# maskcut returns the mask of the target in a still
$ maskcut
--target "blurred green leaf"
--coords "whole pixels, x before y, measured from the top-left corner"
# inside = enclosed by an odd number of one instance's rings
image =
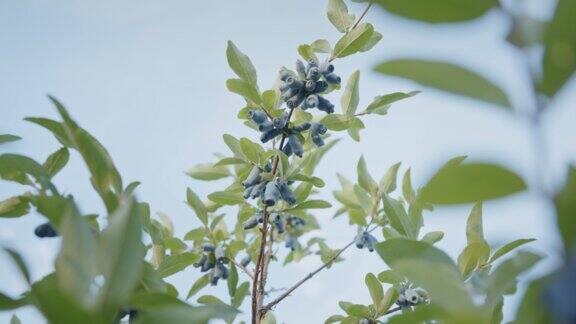
[[[99,302],[105,311],[109,312],[126,300],[134,289],[141,278],[143,271],[143,260],[145,253],[145,249],[141,241],[142,226],[141,221],[142,217],[135,201],[131,199],[122,204],[109,218],[109,226],[101,233],[99,260],[101,263],[101,270],[104,277],[104,283],[100,291]]]
[[[405,172],[403,177],[402,184],[402,193],[405,201],[411,204],[413,203],[416,198],[416,194],[412,186],[411,175],[411,171],[409,167]]]
[[[71,143],[66,132],[62,123],[49,119],[45,118],[35,117],[28,117],[24,119],[24,120],[38,125],[50,131],[61,144],[69,148],[73,147],[73,143]]]
[[[556,220],[565,248],[569,253],[574,251],[576,248],[576,220],[574,216],[576,213],[576,168],[572,165],[568,172],[567,178],[563,188],[555,195],[554,200],[556,211]]]
[[[208,199],[216,203],[223,205],[236,205],[244,203],[244,199],[241,192],[225,191],[218,191],[208,195]]]
[[[28,297],[24,296],[17,298],[12,298],[0,292],[0,311],[14,310],[27,305],[31,303]]]
[[[356,53],[360,51],[371,39],[374,29],[372,25],[368,23],[362,23],[352,30],[341,37],[335,45],[333,51],[333,57],[340,58],[348,56]]]
[[[477,163],[470,163],[468,164],[460,164],[444,167],[437,172],[430,180],[422,192],[423,199],[428,202],[436,204],[461,204],[500,198],[525,190],[526,186],[522,178],[511,171],[495,164]]]
[[[359,102],[359,86],[360,72],[361,71],[357,70],[351,74],[348,80],[344,91],[341,96],[341,105],[343,114],[349,116],[353,116],[356,112]]]
[[[360,52],[364,52],[368,51],[374,47],[382,38],[383,37],[382,34],[374,30],[370,38],[364,45],[360,50]]]
[[[549,313],[548,307],[543,307],[543,290],[549,283],[553,277],[553,273],[535,280],[530,283],[519,306],[518,305],[516,316],[516,322],[524,324],[541,324],[554,323]]]
[[[235,265],[234,264],[230,264],[229,271],[229,276],[227,280],[227,284],[229,296],[232,298],[235,294],[237,288],[238,280],[238,273]]]
[[[402,203],[390,197],[386,194],[382,192],[381,196],[383,204],[384,212],[390,222],[390,225],[397,231],[401,234],[410,238],[416,238],[417,232],[416,224],[414,224],[409,216],[406,212],[404,207]]]
[[[373,303],[377,308],[379,304],[384,297],[384,292],[382,286],[374,274],[370,273],[368,273],[365,277],[365,283],[369,290]]]
[[[12,315],[10,322],[10,324],[22,324],[22,323],[18,317],[16,315]]]
[[[486,261],[489,257],[490,249],[489,245],[484,241],[476,241],[478,242],[469,243],[464,249],[461,253],[458,258],[458,265],[462,274],[464,278],[468,278],[470,274]]]
[[[226,52],[227,60],[229,65],[236,74],[241,79],[250,84],[256,87],[257,81],[257,75],[256,70],[253,65],[248,56],[241,52],[232,41],[228,41],[227,46]]]
[[[449,63],[437,61],[429,61],[414,59],[397,59],[382,63],[376,67],[376,71],[386,75],[395,76],[410,79],[420,84],[456,94],[491,103],[507,109],[511,108],[510,103],[504,92],[492,83],[483,77],[471,71],[459,66]]]
[[[330,53],[332,50],[330,43],[327,40],[323,39],[318,39],[311,43],[310,45],[313,51],[319,53]]]
[[[313,209],[320,209],[329,208],[333,205],[323,200],[307,200],[291,208],[287,209],[288,210],[294,210]]]
[[[236,317],[238,311],[231,307],[226,305],[210,305],[195,307],[179,304],[177,305],[156,307],[148,309],[139,316],[138,323],[145,324],[156,324],[160,323],[181,324],[187,324],[191,323],[198,324],[207,324],[212,319],[221,319],[230,322]]]
[[[234,154],[235,156],[240,158],[244,158],[244,156],[240,147],[240,143],[238,139],[237,140],[234,136],[227,134],[223,134],[223,139],[225,143]]]
[[[307,44],[303,44],[298,46],[298,52],[303,59],[307,61],[312,60],[317,60],[317,58],[311,45]]]
[[[186,299],[188,299],[195,295],[197,293],[202,289],[207,286],[210,281],[210,275],[211,274],[207,273],[196,280],[190,289],[187,295]]]
[[[492,303],[496,301],[498,297],[503,295],[512,287],[516,285],[517,277],[522,273],[528,270],[541,260],[542,257],[533,253],[525,251],[519,251],[516,255],[511,258],[504,261],[495,268],[486,281],[486,295],[487,303]]]
[[[2,144],[16,141],[21,140],[21,137],[15,135],[7,134],[0,134],[0,144]]]
[[[194,263],[200,261],[200,255],[189,252],[185,252],[179,254],[167,256],[159,266],[157,271],[161,278],[164,278],[170,276],[183,270]]]
[[[232,306],[239,308],[245,298],[249,293],[250,286],[249,282],[244,282],[240,285],[239,285],[235,292],[234,296],[232,299]]]
[[[11,154],[0,154],[0,178],[6,178],[15,173],[21,173],[29,175],[35,178],[41,185],[44,189],[49,189],[56,194],[58,193],[55,187],[50,181],[50,177],[41,165],[32,159],[23,155]]]
[[[221,179],[229,176],[230,174],[227,167],[223,166],[216,166],[210,162],[205,164],[200,164],[195,166],[188,171],[187,174],[194,179],[206,181],[215,180]]]
[[[391,13],[407,18],[432,23],[445,23],[465,21],[477,18],[481,16],[492,8],[498,6],[498,0],[461,0],[455,1],[433,0],[376,0],[375,2]]]
[[[20,273],[25,280],[28,284],[31,284],[31,278],[30,273],[21,255],[13,249],[4,247],[3,250],[9,256],[12,261],[17,267]]]
[[[397,176],[398,170],[401,164],[402,163],[398,162],[390,167],[380,181],[379,188],[381,192],[386,193],[390,193],[396,190]]]
[[[421,239],[421,240],[430,244],[433,244],[439,241],[443,238],[444,234],[444,232],[440,231],[433,231],[425,234]]]
[[[378,317],[384,315],[397,300],[399,295],[398,290],[394,287],[390,287],[386,292],[384,296],[379,302],[376,307],[378,311]]]
[[[394,285],[400,282],[403,278],[392,270],[385,270],[378,274],[378,280],[381,282],[390,284]]]
[[[327,129],[333,131],[340,131],[348,129],[350,126],[351,121],[351,117],[349,116],[338,114],[328,114],[322,118],[321,123],[324,124]]]
[[[378,186],[375,180],[371,176],[368,171],[367,167],[366,162],[363,156],[361,156],[357,164],[357,178],[358,184],[370,194],[374,194],[378,190]]]
[[[80,304],[87,306],[93,302],[90,287],[98,271],[99,264],[97,249],[97,242],[90,227],[85,218],[81,216],[72,201],[68,200],[62,212],[63,218],[58,230],[62,238],[61,248],[56,260],[55,266],[58,283],[61,291]]]
[[[492,263],[499,258],[512,251],[518,247],[530,242],[537,240],[535,239],[519,239],[514,241],[513,241],[499,248],[490,258],[488,262],[488,263]]]
[[[50,178],[54,177],[69,161],[69,152],[66,147],[62,147],[62,148],[51,154],[44,163],[43,166]]]
[[[528,47],[543,42],[549,24],[546,22],[523,14],[517,15],[512,14],[512,24],[506,39],[510,43],[520,48]]]
[[[486,242],[484,238],[483,230],[482,215],[482,203],[478,201],[473,207],[467,220],[466,230],[467,242],[469,244],[480,242],[482,243]]]
[[[28,214],[30,209],[29,205],[30,199],[28,195],[24,194],[25,195],[14,196],[4,200],[0,202],[0,218],[13,218],[22,216]]]
[[[551,97],[555,95],[571,77],[576,69],[576,19],[574,19],[574,12],[576,12],[576,2],[572,0],[558,0],[554,17],[549,27],[545,36],[545,48],[543,62],[543,74],[540,86],[541,90],[547,95]]]
[[[214,296],[210,295],[205,295],[200,297],[199,297],[197,301],[198,303],[208,305],[226,305],[226,303],[225,303],[218,298]]]
[[[208,222],[208,212],[205,205],[204,204],[196,194],[189,187],[187,190],[187,202],[189,205],[194,211],[196,215],[202,223],[206,225]]]
[[[353,23],[355,19],[354,15],[349,14],[347,6],[343,0],[329,0],[327,14],[329,21],[335,26],[338,31],[342,33],[346,33]]]

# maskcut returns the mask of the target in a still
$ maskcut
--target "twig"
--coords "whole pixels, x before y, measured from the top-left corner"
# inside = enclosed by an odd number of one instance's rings
[[[253,280],[254,280],[254,276],[252,272],[251,272],[245,267],[234,260],[234,258],[228,258],[236,267],[240,269],[246,274]]]
[[[325,263],[315,270],[311,272],[291,287],[284,293],[269,303],[262,307],[261,312],[264,313],[268,311],[281,301],[287,297],[295,290],[322,270],[331,264],[335,260],[345,251],[351,246],[353,245],[355,240],[353,240],[342,248]],[[366,232],[371,232],[380,226],[376,226]]]
[[[258,306],[259,296],[259,285],[264,289],[263,285],[264,283],[262,279],[263,263],[264,253],[266,245],[268,225],[269,213],[267,205],[264,209],[264,214],[262,228],[260,229],[261,233],[261,239],[259,252],[256,265],[252,287],[252,324],[258,324],[260,317],[258,312],[259,304]],[[272,177],[274,177],[277,171],[280,157],[276,154],[273,164],[271,172]],[[279,148],[281,151],[286,139],[286,134],[283,133],[280,141]],[[294,108],[291,108],[287,120],[290,121]]]
[[[361,15],[353,26],[351,27],[350,31],[357,27],[362,20],[365,16],[373,4],[373,1],[370,1],[368,5],[362,13]]]
[[[400,306],[393,308],[387,311],[384,315],[387,315],[393,313],[402,309],[402,307]]]

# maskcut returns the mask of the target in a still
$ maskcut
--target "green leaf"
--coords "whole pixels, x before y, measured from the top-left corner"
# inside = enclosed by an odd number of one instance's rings
[[[262,93],[262,104],[263,108],[269,112],[269,113],[276,109],[278,104],[279,96],[276,90],[267,90]]]
[[[377,0],[376,3],[383,7],[388,11],[394,14],[408,18],[433,23],[444,23],[465,21],[480,17],[492,8],[498,6],[498,0],[461,0],[455,1],[433,0]]]
[[[469,203],[499,198],[504,197],[525,190],[526,186],[522,178],[511,171],[495,164],[477,163],[471,163],[467,164],[460,164],[443,167],[430,180],[422,192],[422,196],[425,201],[436,204],[456,204]]]
[[[218,298],[214,296],[210,295],[205,295],[200,297],[199,297],[197,301],[198,303],[206,305],[226,305],[226,303],[225,303]]]
[[[32,294],[36,305],[49,323],[68,324],[84,323],[89,324],[98,324],[107,322],[98,318],[96,314],[91,314],[78,305],[75,300],[63,294],[58,288],[57,278],[54,273],[34,283],[32,287]]]
[[[231,323],[238,313],[236,309],[226,305],[210,305],[195,307],[178,304],[176,305],[168,305],[159,307],[147,308],[145,312],[138,317],[138,323],[146,324],[169,323],[182,324],[186,323],[203,324],[208,324],[211,319],[221,319]]]
[[[353,304],[349,306],[345,310],[348,315],[354,316],[360,318],[371,318],[371,312],[369,307],[363,305],[357,304]]]
[[[490,258],[488,262],[488,263],[492,263],[499,258],[519,247],[525,244],[537,240],[532,238],[530,239],[519,239],[506,244],[498,249]]]
[[[382,286],[374,274],[370,273],[368,273],[365,277],[365,283],[369,290],[373,303],[377,308],[379,304],[384,297],[384,292]]]
[[[327,14],[329,21],[335,26],[338,31],[342,33],[346,33],[353,24],[355,19],[354,15],[349,14],[347,6],[343,0],[329,0]]]
[[[243,158],[244,156],[240,147],[240,143],[238,139],[237,140],[234,136],[227,134],[223,134],[223,139],[225,143],[234,154],[236,157]]]
[[[384,214],[388,217],[391,226],[401,234],[410,238],[416,238],[417,230],[416,226],[406,212],[404,207],[401,202],[389,197],[386,193],[382,193],[381,196],[383,202]]]
[[[576,247],[576,220],[573,218],[576,213],[576,193],[576,167],[571,166],[568,173],[566,181],[562,189],[554,196],[554,201],[556,212],[556,220],[565,248],[568,253],[572,253]]]
[[[507,109],[511,109],[511,105],[504,92],[495,85],[483,77],[462,67],[449,63],[437,61],[429,61],[414,59],[398,59],[385,62],[376,67],[376,71],[383,74],[410,79],[420,84],[441,90],[494,104]]]
[[[467,220],[466,230],[467,242],[469,244],[481,242],[482,243],[486,243],[483,232],[482,217],[482,203],[478,201],[473,207]]]
[[[306,44],[301,44],[303,45],[299,45],[297,50],[300,55],[304,60],[308,61],[312,59],[317,60],[317,58],[312,47],[310,45]]]
[[[236,205],[244,203],[245,201],[243,197],[241,192],[223,191],[217,191],[219,192],[215,192],[208,195],[208,199],[218,204],[225,205]]]
[[[357,117],[352,117],[350,121],[350,126],[347,131],[351,138],[357,142],[361,141],[360,140],[359,132],[360,130],[365,128],[365,126],[363,122]]]
[[[202,289],[207,286],[210,281],[210,275],[211,274],[207,273],[196,280],[190,289],[187,295],[186,299],[188,299],[195,295],[197,293]]]
[[[384,315],[397,300],[399,296],[399,294],[396,288],[394,287],[390,287],[386,292],[384,296],[379,302],[376,307],[377,307],[378,313],[378,317]]]
[[[8,254],[8,255],[12,261],[17,267],[20,273],[27,283],[30,284],[31,282],[31,278],[30,273],[22,257],[19,253],[12,249],[4,247],[5,248],[2,248],[4,252]]]
[[[11,154],[2,154],[0,157],[0,178],[6,178],[15,173],[21,173],[29,175],[35,178],[39,182],[44,189],[49,189],[57,195],[57,191],[50,181],[50,177],[41,165],[32,159],[23,155]]]
[[[576,21],[574,18],[574,12],[576,12],[576,3],[572,0],[558,0],[556,7],[556,11],[553,19],[547,31],[545,38],[545,48],[543,62],[543,75],[540,87],[545,94],[551,97],[555,95],[571,77],[576,69]]]
[[[458,257],[458,265],[462,274],[464,278],[468,278],[470,274],[486,261],[489,258],[490,248],[485,241],[476,241],[478,242],[469,243]]]
[[[549,307],[542,307],[543,290],[548,287],[552,279],[555,277],[554,274],[550,274],[532,281],[529,285],[520,304],[517,309],[516,318],[517,323],[530,324],[534,324],[553,323]]]
[[[66,132],[62,123],[49,119],[45,118],[33,117],[28,117],[24,119],[24,120],[38,125],[50,131],[61,144],[67,147],[73,147],[73,143],[71,143]]]
[[[234,296],[237,288],[238,280],[238,273],[235,265],[234,264],[230,264],[229,272],[229,276],[227,280],[227,284],[229,296],[232,297]]]
[[[386,193],[390,193],[396,190],[396,186],[397,176],[398,170],[401,164],[402,163],[398,162],[390,167],[386,173],[382,178],[380,181],[379,187],[381,192]]]
[[[355,114],[359,103],[359,84],[360,72],[361,71],[357,70],[351,74],[348,80],[345,88],[343,94],[342,92],[341,101],[342,111],[344,115],[352,116]]]
[[[494,270],[488,278],[486,282],[486,295],[487,303],[494,302],[499,297],[503,295],[512,287],[516,286],[517,277],[522,273],[528,270],[541,260],[541,256],[530,252],[520,251],[513,257],[504,261],[497,267]]]
[[[224,166],[217,166],[211,163],[204,164],[200,164],[195,166],[188,171],[187,174],[194,179],[206,181],[222,179],[223,178],[230,176],[228,168]]]
[[[23,195],[11,197],[0,202],[0,218],[13,218],[22,216],[28,214],[30,209],[29,205],[30,199],[27,194]]]
[[[357,181],[360,186],[364,189],[371,194],[373,194],[377,191],[378,187],[377,183],[375,181],[368,172],[367,167],[365,160],[363,156],[361,156],[357,164]]]
[[[240,285],[239,285],[232,299],[232,306],[238,308],[242,305],[242,303],[245,298],[249,293],[250,286],[249,282],[244,282]]]
[[[427,243],[404,238],[394,238],[396,239],[387,240],[376,245],[376,250],[382,259],[389,265],[393,265],[406,259],[416,259],[437,265],[446,265],[454,273],[456,277],[460,277],[458,269],[451,258],[441,250]]]
[[[365,52],[371,50],[382,38],[383,37],[382,34],[374,30],[370,38],[364,45],[360,50],[360,52]]]
[[[261,151],[263,151],[261,147],[257,144],[253,142],[246,138],[241,138],[240,141],[240,147],[242,152],[247,159],[256,165],[259,165],[260,158],[259,156]]]
[[[370,40],[374,31],[374,29],[372,25],[368,23],[362,23],[340,38],[334,47],[333,53],[333,57],[340,58],[348,56],[356,53],[360,51]]]
[[[253,65],[249,58],[245,54],[240,51],[232,41],[228,41],[227,46],[226,52],[227,60],[229,65],[236,74],[241,79],[250,84],[256,87],[257,81],[257,75],[256,70]]]
[[[394,102],[412,97],[420,93],[420,91],[414,91],[406,93],[402,92],[397,92],[391,93],[386,95],[376,96],[370,104],[366,107],[365,111],[369,113],[386,114],[389,107]]]
[[[200,255],[188,252],[184,252],[179,254],[167,256],[159,266],[157,270],[160,277],[163,278],[170,276],[183,270],[194,263],[200,260]]]
[[[207,230],[203,227],[201,227],[191,230],[185,234],[184,239],[184,240],[191,241],[198,241],[203,239],[207,234]]]
[[[55,152],[50,155],[44,163],[43,166],[50,178],[54,177],[69,161],[69,152],[66,147],[62,147],[62,148]]]
[[[411,175],[411,171],[409,167],[404,174],[402,184],[402,193],[404,198],[406,202],[411,203],[409,204],[413,203],[416,198],[416,195],[414,190],[412,186]]]
[[[208,222],[208,212],[205,205],[204,204],[196,194],[189,188],[187,188],[187,202],[189,205],[194,211],[196,215],[202,223],[206,225]]]
[[[16,315],[12,315],[10,322],[10,324],[22,324],[22,323],[18,317]]]
[[[311,43],[310,45],[313,51],[319,53],[329,53],[333,50],[332,49],[329,42],[327,40],[323,39],[318,39]]]
[[[0,144],[2,144],[16,141],[21,140],[21,137],[15,135],[7,134],[0,134]]]
[[[351,123],[351,119],[350,116],[343,115],[339,114],[327,114],[321,121],[321,123],[324,124],[327,129],[333,131],[340,131],[345,130],[349,128]]]
[[[141,211],[134,200],[128,200],[117,208],[113,215],[110,214],[108,227],[103,231],[101,235],[99,259],[105,282],[100,291],[99,302],[105,310],[109,311],[114,309],[128,298],[129,294],[135,289],[140,279],[143,272],[143,260],[145,253],[145,249],[141,241],[142,224],[141,223],[142,216]]]
[[[385,270],[378,274],[378,280],[381,282],[390,284],[394,285],[402,281],[403,279],[402,277],[397,274],[392,270]]]
[[[31,303],[28,297],[12,298],[0,292],[0,311],[14,310],[27,305]]]
[[[61,248],[55,263],[56,273],[58,281],[61,291],[82,305],[88,306],[91,301],[91,297],[90,287],[98,271],[99,262],[96,256],[98,256],[97,243],[89,224],[84,217],[81,216],[72,201],[69,199],[63,211],[63,218],[58,230],[62,237],[62,241]]]
[[[313,209],[320,209],[329,208],[333,206],[329,203],[323,200],[309,200],[301,203],[291,208],[287,209],[288,210],[294,210]]]
[[[243,96],[247,100],[255,104],[261,104],[261,98],[257,88],[252,84],[240,79],[227,79],[226,86],[229,91],[237,94]]]
[[[439,241],[443,238],[444,234],[444,232],[440,231],[433,231],[425,234],[421,239],[421,240],[430,244],[433,244]]]

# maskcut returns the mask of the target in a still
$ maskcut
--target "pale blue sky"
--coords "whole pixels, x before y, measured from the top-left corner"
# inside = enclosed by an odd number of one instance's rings
[[[225,132],[238,136],[256,136],[235,118],[243,100],[225,90],[224,81],[232,76],[225,59],[226,40],[231,40],[254,61],[262,89],[271,86],[281,65],[292,65],[297,57],[296,46],[322,37],[334,42],[339,35],[325,17],[326,1],[183,1],[75,1],[9,0],[0,2],[0,132],[22,135],[23,141],[3,146],[1,150],[25,153],[41,161],[59,145],[46,131],[21,120],[27,116],[56,116],[44,94],[50,93],[63,100],[76,120],[107,147],[126,182],[140,180],[139,197],[151,203],[153,210],[170,214],[180,237],[199,223],[184,203],[186,186],[204,196],[226,184],[219,182],[201,183],[188,178],[183,172],[194,164],[213,160],[213,152],[227,153],[220,135]],[[374,50],[336,62],[336,70],[345,80],[356,68],[362,71],[360,85],[361,105],[367,105],[373,96],[396,91],[424,90],[422,94],[393,106],[388,116],[367,117],[360,144],[339,133],[345,139],[332,150],[317,171],[328,182],[320,197],[333,201],[330,191],[337,185],[336,171],[354,179],[356,161],[363,153],[374,176],[379,179],[393,162],[403,161],[402,172],[410,165],[415,184],[422,185],[435,167],[451,156],[467,154],[471,159],[499,161],[533,181],[534,163],[526,124],[487,104],[447,95],[409,82],[377,75],[370,69],[385,59],[404,56],[451,60],[476,70],[506,90],[514,104],[527,105],[520,58],[502,39],[508,27],[503,17],[494,11],[472,23],[460,24],[458,28],[410,22],[373,9],[367,17],[385,37]],[[344,254],[348,262],[339,264],[310,281],[278,307],[274,314],[284,323],[317,323],[339,311],[337,301],[369,302],[369,295],[362,281],[366,272],[381,272],[386,266],[375,254],[352,249]],[[551,255],[531,276],[553,266],[559,245],[549,207],[531,193],[485,204],[485,233],[490,242],[498,243],[522,237],[539,238],[530,248]],[[546,119],[546,135],[550,145],[547,179],[554,184],[563,176],[564,165],[576,156],[574,81],[562,91]],[[43,220],[38,215],[0,221],[0,243],[21,250],[36,279],[50,272],[59,240],[37,240],[32,229]],[[446,237],[439,245],[456,257],[465,243],[464,224],[470,206],[441,208],[425,216],[425,231],[444,229]],[[66,169],[54,179],[61,191],[73,193],[85,212],[103,212],[99,201],[89,185],[87,170],[75,153]],[[318,218],[331,247],[343,246],[353,237],[356,230],[347,226],[344,218],[331,221],[333,210],[318,211]],[[313,256],[299,264],[284,268],[274,265],[269,283],[274,287],[287,287],[321,263]],[[4,256],[0,256],[0,291],[17,295],[24,287]],[[170,279],[185,294],[199,273],[193,268]],[[24,323],[43,323],[36,311],[26,308],[16,311]],[[0,200],[21,192],[22,188],[2,181],[0,185]],[[529,1],[537,14],[547,18],[551,11],[540,1]],[[222,295],[222,288],[208,288],[206,293]],[[0,322],[7,322],[12,313],[0,313]],[[511,319],[513,307],[506,306],[506,319]],[[353,4],[350,9],[359,13],[364,6]],[[330,95],[334,102],[339,102],[337,95]]]

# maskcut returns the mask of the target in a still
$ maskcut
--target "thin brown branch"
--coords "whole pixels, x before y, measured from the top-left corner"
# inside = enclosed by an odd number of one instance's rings
[[[261,308],[261,313],[264,313],[268,311],[281,301],[287,297],[295,290],[307,281],[309,280],[317,274],[322,270],[328,266],[332,264],[332,262],[338,258],[341,254],[354,244],[354,239],[352,241],[339,250],[338,250],[336,254],[331,257],[328,261],[315,270],[311,272],[292,286],[284,293]],[[371,232],[380,226],[376,226],[366,232]]]
[[[234,258],[228,258],[235,266],[241,270],[246,274],[253,280],[254,280],[254,274],[249,270],[245,267],[234,260]]]
[[[372,2],[371,0],[356,22],[351,28],[350,30],[352,30],[358,26],[362,20],[366,15],[369,10],[373,4],[373,0]]]

